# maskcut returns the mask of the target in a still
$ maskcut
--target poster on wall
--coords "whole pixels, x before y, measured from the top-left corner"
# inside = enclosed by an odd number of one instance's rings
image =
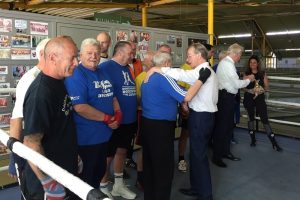
[[[136,31],[132,30],[130,33],[130,41],[134,43],[138,43],[138,33]]]
[[[30,35],[22,34],[18,34],[20,35],[16,35],[12,36],[12,40],[11,38],[12,42],[10,43],[12,43],[12,47],[31,47],[31,37]]]
[[[149,49],[149,42],[144,40],[138,43],[138,50],[141,51],[148,51]]]
[[[10,40],[8,35],[0,35],[0,48],[10,48],[11,46]]]
[[[4,18],[0,18],[0,32],[12,32],[12,19]]]
[[[0,66],[0,74],[3,75],[9,74],[8,73],[8,66]]]
[[[143,42],[141,41],[145,41],[149,42],[151,38],[151,37],[150,33],[146,32],[141,32],[140,35],[140,41]]]
[[[188,46],[192,45],[190,44],[198,43],[202,44],[207,43],[207,40],[202,39],[188,38]]]
[[[29,49],[11,49],[11,59],[14,60],[30,60],[31,56],[31,50]]]
[[[128,41],[128,35],[127,31],[122,30],[118,30],[117,32],[116,30],[116,40],[119,41]]]
[[[37,59],[37,56],[35,48],[34,50],[31,50],[31,59]]]
[[[6,82],[6,76],[4,75],[0,75],[0,81],[1,83]]]
[[[26,34],[27,30],[27,22],[26,20],[16,19],[15,20],[15,25],[16,33],[21,33]]]
[[[40,22],[30,21],[30,33],[36,35],[48,35],[48,23]]]
[[[21,78],[24,74],[32,68],[32,66],[25,66],[19,65],[21,66],[12,66],[12,71],[13,77],[17,78]]]
[[[9,59],[11,54],[11,49],[0,49],[0,59]]]
[[[177,37],[176,40],[176,47],[182,47],[182,38],[181,37]]]
[[[176,38],[174,35],[168,35],[167,38],[167,43],[170,44],[175,44]]]
[[[32,46],[30,47],[34,48],[37,47],[38,44],[43,40],[47,38],[48,38],[48,36],[40,35],[32,35],[31,38],[31,42]]]
[[[7,107],[8,103],[7,97],[3,96],[0,96],[0,107],[3,107],[1,108],[6,107]]]
[[[4,114],[0,114],[0,128],[2,128],[9,127],[11,115],[11,113],[6,113]]]

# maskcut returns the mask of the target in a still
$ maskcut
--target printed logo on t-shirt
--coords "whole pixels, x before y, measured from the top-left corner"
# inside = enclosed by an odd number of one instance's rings
[[[122,71],[124,80],[124,85],[130,85],[130,83],[134,85],[135,84],[132,80],[131,82],[130,76],[128,72]]]
[[[62,110],[65,114],[67,117],[69,114],[72,110],[73,109],[71,101],[68,95],[66,95],[64,99],[63,104]]]
[[[94,85],[95,83],[95,88],[99,88],[106,89],[112,87],[111,83],[107,80],[104,80],[100,81],[93,81]]]

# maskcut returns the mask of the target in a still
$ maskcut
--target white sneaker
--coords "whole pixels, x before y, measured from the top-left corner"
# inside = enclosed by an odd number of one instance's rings
[[[113,189],[111,193],[114,196],[120,196],[126,199],[134,199],[136,198],[136,194],[128,189],[126,185],[124,183],[122,184],[114,184]]]
[[[111,193],[107,188],[105,189],[100,188],[100,191],[106,195],[107,195],[110,200],[114,200],[114,199]]]
[[[178,164],[178,170],[181,172],[187,172],[187,164],[185,160],[181,160]]]

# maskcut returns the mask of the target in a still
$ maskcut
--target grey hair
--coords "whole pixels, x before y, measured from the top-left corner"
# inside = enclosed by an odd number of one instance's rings
[[[82,51],[83,50],[85,46],[89,45],[98,46],[100,50],[100,45],[99,41],[95,40],[97,39],[91,38],[87,38],[82,41],[80,51]]]
[[[243,47],[240,45],[236,43],[235,43],[230,46],[229,47],[227,51],[228,54],[233,54],[242,55],[243,50],[244,52],[244,47]]]
[[[194,48],[194,53],[196,54],[200,54],[203,59],[207,60],[208,58],[208,52],[207,48],[203,45],[199,43],[193,43],[195,44],[191,44],[188,48],[188,49],[193,48]]]
[[[172,62],[170,61],[172,61],[171,55],[168,53],[161,52],[157,52],[153,57],[153,61],[154,65],[161,66],[162,66],[168,61]]]
[[[44,51],[46,45],[50,40],[50,38],[45,38],[47,39],[43,39],[43,40],[39,42],[36,48],[36,55],[38,60],[40,60],[41,59],[40,54],[41,51]]]

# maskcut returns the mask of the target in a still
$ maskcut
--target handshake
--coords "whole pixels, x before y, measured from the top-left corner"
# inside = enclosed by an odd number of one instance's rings
[[[204,84],[210,76],[211,74],[211,72],[209,68],[201,68],[199,72],[199,75],[198,80],[202,82],[202,84]]]
[[[116,110],[113,116],[112,115],[104,114],[104,118],[103,122],[108,125],[109,125],[115,122],[116,121],[118,125],[120,125],[122,120],[122,112],[120,110]]]

